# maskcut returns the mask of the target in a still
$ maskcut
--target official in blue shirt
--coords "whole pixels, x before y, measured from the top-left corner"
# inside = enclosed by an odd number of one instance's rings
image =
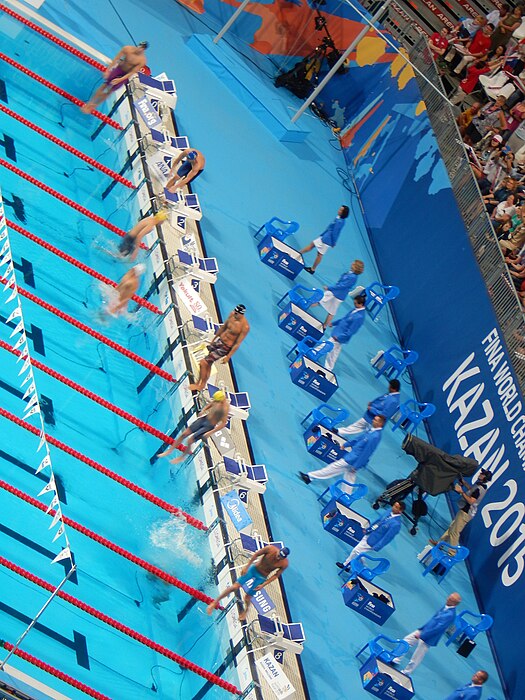
[[[312,267],[303,268],[312,275],[320,263],[324,254],[331,248],[335,247],[346,219],[349,214],[349,209],[347,205],[342,205],[339,210],[336,218],[326,229],[321,235],[300,251],[301,254],[311,251],[314,247],[317,249],[317,255]]]
[[[336,431],[340,435],[345,435],[354,434],[370,430],[373,419],[376,415],[383,415],[387,420],[393,416],[399,408],[400,402],[400,382],[396,378],[389,381],[389,392],[377,397],[367,405],[367,409],[362,418],[350,425],[341,427]]]
[[[371,430],[344,445],[351,448],[339,459],[329,464],[324,468],[306,473],[299,471],[299,476],[306,484],[310,483],[312,479],[327,479],[340,474],[344,474],[344,479],[351,483],[355,483],[356,475],[357,471],[367,466],[368,461],[380,442],[385,421],[384,416],[376,416],[373,421]]]
[[[482,685],[488,680],[489,676],[487,672],[483,670],[478,670],[472,677],[471,682],[457,689],[444,700],[480,700],[482,693]]]
[[[436,612],[424,625],[405,637],[404,639],[411,647],[416,646],[411,660],[402,672],[409,676],[419,665],[430,648],[437,645],[447,628],[454,623],[456,615],[456,607],[461,603],[461,596],[457,593],[452,593],[447,599],[445,606]],[[401,658],[396,658],[393,663],[399,663]]]
[[[325,329],[331,325],[331,322],[336,313],[339,306],[347,297],[350,292],[356,285],[358,275],[362,274],[364,270],[364,263],[360,260],[355,260],[351,266],[349,272],[343,273],[336,283],[330,286],[324,286],[325,292],[319,304],[329,313],[323,325]]]
[[[359,543],[355,546],[350,554],[344,562],[335,562],[339,568],[347,568],[351,561],[365,553],[371,551],[378,552],[393,540],[399,533],[401,529],[401,525],[402,515],[405,510],[405,504],[397,500],[392,506],[391,512],[374,522]]]
[[[329,341],[334,344],[333,350],[327,354],[324,365],[328,370],[332,371],[343,346],[349,342],[352,336],[356,334],[363,324],[365,319],[366,311],[365,307],[366,295],[360,294],[354,298],[354,309],[341,319],[337,321],[333,324],[333,333]]]

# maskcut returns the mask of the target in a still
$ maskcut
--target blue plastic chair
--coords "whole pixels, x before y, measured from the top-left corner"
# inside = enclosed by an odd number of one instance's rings
[[[336,499],[341,502],[341,504],[347,507],[350,507],[352,503],[361,498],[365,497],[368,492],[368,488],[366,485],[357,483],[351,483],[341,479],[325,489],[317,500],[320,501],[325,497],[327,493],[330,493],[330,499]],[[341,485],[344,484],[346,488],[342,490]]]
[[[284,221],[277,217],[273,217],[261,226],[255,233],[254,237],[257,238],[260,233],[264,228],[265,232],[265,235],[270,235],[279,240],[284,241],[286,237],[297,232],[299,228],[299,223],[294,221]]]
[[[461,642],[465,638],[472,640],[481,632],[485,632],[491,628],[493,624],[493,618],[487,614],[481,614],[475,613],[469,610],[464,610],[456,617],[454,625],[454,630],[445,645],[448,646],[455,641]],[[470,620],[466,619],[468,617],[472,618]]]
[[[392,432],[399,428],[407,433],[411,433],[426,419],[433,415],[436,410],[436,406],[431,403],[418,403],[414,399],[410,399],[400,405],[398,411],[395,415],[398,417],[393,421]]]
[[[298,356],[303,356],[316,362],[321,364],[325,357],[334,348],[334,343],[330,341],[326,341],[315,339],[310,336],[307,336],[300,341],[286,354],[289,359],[293,352],[297,353],[294,362]]]
[[[398,297],[400,292],[399,287],[383,285],[377,281],[373,281],[366,289],[366,301],[365,306],[373,320],[377,320],[378,317],[383,308],[391,301]]]
[[[468,548],[461,545],[456,547],[446,542],[438,542],[426,555],[421,561],[425,565],[425,569],[422,575],[425,576],[438,565],[442,566],[445,570],[442,574],[438,576],[438,583],[441,583],[450,570],[458,564],[466,560],[470,552]]]
[[[375,367],[382,361],[382,365],[375,375],[376,378],[383,375],[390,379],[398,378],[404,371],[407,367],[415,363],[420,356],[416,351],[408,350],[404,350],[397,345],[393,345],[382,354],[376,361],[373,366]]]
[[[324,403],[315,408],[302,420],[301,425],[304,426],[306,422],[312,419],[309,426],[316,424],[320,425],[330,430],[345,421],[349,418],[350,412],[346,409],[329,405],[329,404]]]
[[[407,652],[409,648],[408,642],[401,639],[393,639],[385,635],[380,634],[366,644],[355,656],[357,658],[368,648],[370,655],[375,657],[385,663],[390,664],[396,658],[404,656]]]
[[[390,567],[390,562],[387,558],[375,557],[365,553],[350,562],[349,568],[349,572],[346,572],[344,568],[339,572],[339,576],[345,573],[349,573],[349,578],[353,579],[358,576],[370,582],[377,576],[384,574]],[[375,567],[373,564],[375,561]]]
[[[303,310],[307,310],[311,305],[318,303],[322,299],[324,292],[322,289],[310,288],[301,284],[297,284],[280,298],[277,304],[280,308],[284,299],[287,299]]]

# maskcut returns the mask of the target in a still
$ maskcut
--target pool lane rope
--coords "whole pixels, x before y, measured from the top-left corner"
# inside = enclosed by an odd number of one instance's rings
[[[201,591],[185,583],[156,566],[135,555],[104,537],[96,533],[88,528],[65,516],[68,526],[94,541],[169,584],[181,590],[196,599],[208,604],[212,603],[213,599]],[[38,509],[52,517],[54,513],[53,509],[49,510],[41,502],[3,480],[0,480],[0,488],[15,496],[26,503]],[[218,608],[224,610],[223,606],[219,605]]]
[[[126,236],[126,231],[109,222],[93,212],[75,202],[71,199],[63,195],[57,191],[5,160],[0,158],[0,166],[4,167],[67,205],[111,231],[121,237]],[[143,249],[148,250],[147,246],[141,242],[140,247]]]
[[[165,443],[175,442],[170,436],[160,431],[108,401],[96,394],[48,367],[34,358],[31,358],[31,365],[47,374],[70,388],[86,397],[105,408],[144,431],[154,436]],[[4,341],[0,340],[0,347],[18,357],[22,357],[22,352]]]
[[[118,283],[101,274],[58,248],[52,245],[28,231],[11,220],[5,219],[9,228],[14,230],[38,245],[90,275],[94,278],[111,287],[116,288]],[[141,306],[158,315],[163,313],[160,308],[143,298],[134,293],[132,300]]]
[[[222,688],[232,694],[241,695],[241,691],[232,684],[164,646],[96,609],[77,598],[63,591],[57,591],[56,596],[79,609],[163,656],[178,664],[183,668],[202,677],[210,683]],[[0,565],[38,586],[51,593],[55,591],[55,586],[10,561],[4,557],[0,556]]]
[[[137,189],[131,181],[87,155],[28,120],[0,103],[0,111],[6,114],[55,144],[67,151],[96,169],[102,172],[121,184],[131,189]]]
[[[162,369],[100,333],[43,300],[19,286],[18,291],[20,295],[26,298],[60,318],[75,327],[113,349],[144,368],[170,382],[174,383],[178,382],[173,375]],[[0,284],[6,285],[9,282],[4,278],[0,276]],[[186,451],[183,446],[180,451]]]
[[[95,690],[89,686],[68,675],[34,656],[20,649],[16,649],[12,644],[6,641],[0,640],[0,645],[8,651],[22,659],[59,679],[86,694],[98,700],[113,700],[110,698]]]
[[[82,107],[85,103],[59,87],[12,59],[0,51],[0,59],[39,83],[68,100],[77,106]],[[123,130],[123,127],[116,121],[107,116],[98,110],[94,110],[91,114],[101,121],[117,130]]]
[[[107,66],[87,55],[63,40],[57,37],[48,31],[3,4],[0,4],[0,10],[4,12],[33,30],[56,44],[70,53],[74,55],[90,65],[101,71],[105,71]]]
[[[47,435],[47,439],[50,444],[96,470],[116,482],[162,509],[169,513],[185,519],[188,524],[202,531],[206,531],[207,527],[203,522],[185,512],[181,509],[171,504],[114,472],[50,435]],[[6,418],[20,427],[36,435],[40,435],[40,431],[31,424],[0,406],[0,416]]]

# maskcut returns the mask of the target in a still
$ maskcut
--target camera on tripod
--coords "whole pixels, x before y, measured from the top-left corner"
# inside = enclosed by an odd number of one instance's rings
[[[307,98],[317,85],[320,73],[325,60],[330,68],[334,66],[342,54],[336,47],[327,25],[327,21],[320,12],[318,8],[315,8],[316,15],[314,21],[316,31],[324,31],[326,35],[322,39],[319,45],[308,55],[293,66],[291,70],[277,76],[274,83],[277,87],[284,87],[297,96],[303,99]],[[343,74],[348,71],[344,65],[338,69],[337,74]]]

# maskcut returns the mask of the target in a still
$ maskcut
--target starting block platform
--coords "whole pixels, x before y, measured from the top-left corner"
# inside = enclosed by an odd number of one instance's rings
[[[303,128],[299,127],[291,121],[294,112],[288,110],[281,97],[273,86],[267,85],[265,81],[246,66],[239,59],[239,55],[224,41],[214,44],[212,38],[206,35],[193,34],[186,43],[194,52],[221,80],[231,91],[264,126],[268,128],[277,139],[284,142],[303,142],[310,133]]]

